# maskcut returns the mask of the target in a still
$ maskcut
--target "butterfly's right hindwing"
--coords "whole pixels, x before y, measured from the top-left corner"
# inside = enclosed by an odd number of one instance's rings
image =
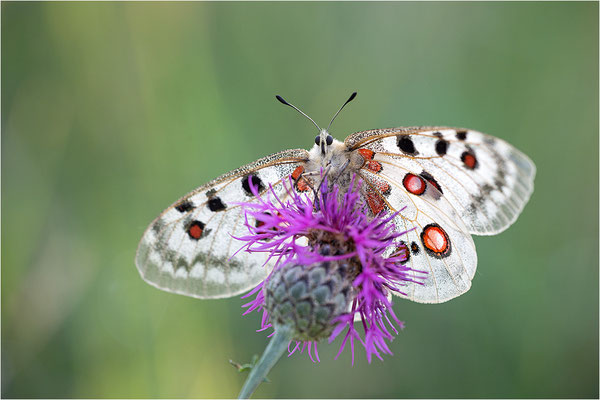
[[[381,207],[391,212],[400,212],[392,221],[395,232],[406,232],[398,238],[394,246],[388,247],[386,257],[401,250],[406,258],[405,265],[413,270],[415,282],[403,282],[397,286],[398,292],[393,293],[410,300],[422,303],[441,303],[456,297],[469,290],[477,265],[477,254],[472,238],[457,212],[442,194],[430,181],[422,180],[425,190],[418,196],[412,196],[404,190],[402,177],[407,173],[403,166],[393,159],[388,160],[377,155],[381,167],[376,174],[365,167],[357,173],[367,186],[364,195],[368,207],[375,207],[378,203],[375,199],[379,198],[383,199]],[[380,195],[375,198],[374,193]]]
[[[142,277],[149,283],[166,291],[199,298],[220,298],[233,296],[242,293],[255,286],[266,277],[270,269],[266,264],[267,253],[252,253],[240,252],[233,257],[243,244],[233,238],[248,235],[243,210],[237,203],[255,201],[248,180],[262,193],[272,185],[276,194],[283,194],[285,190],[282,183],[299,165],[303,165],[309,154],[304,150],[288,150],[264,158],[226,174],[193,191],[165,210],[146,230],[138,247],[136,258],[136,265]]]

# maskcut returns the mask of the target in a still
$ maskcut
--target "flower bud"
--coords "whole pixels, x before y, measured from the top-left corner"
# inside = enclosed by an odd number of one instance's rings
[[[300,341],[317,341],[328,337],[334,329],[333,320],[348,311],[354,288],[351,281],[348,277],[348,263],[344,260],[340,261],[328,261],[318,262],[307,266],[290,264],[285,265],[273,271],[265,286],[265,309],[268,313],[270,320],[275,326],[290,326],[294,332],[294,339]]]

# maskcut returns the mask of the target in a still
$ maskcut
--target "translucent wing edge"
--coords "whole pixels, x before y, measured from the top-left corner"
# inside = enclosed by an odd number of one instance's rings
[[[522,200],[518,205],[517,212],[511,215],[508,223],[500,228],[483,232],[482,231],[470,232],[473,234],[481,236],[489,236],[498,234],[504,231],[514,224],[529,201],[534,191],[534,181],[536,173],[536,167],[532,160],[526,155],[516,148],[503,140],[495,138],[495,140],[500,141],[507,149],[509,153],[508,157],[517,166],[520,177],[522,179],[521,183],[524,189]]]
[[[172,276],[165,271],[159,269],[155,263],[150,261],[144,263],[149,267],[144,269],[138,264],[138,259],[143,259],[140,257],[146,257],[150,244],[144,243],[140,243],[136,255],[136,264],[141,277],[147,283],[154,287],[167,292],[182,295],[199,299],[218,299],[234,297],[247,291],[267,277],[271,270],[272,266],[268,262],[263,268],[261,273],[255,279],[251,280],[248,286],[237,290],[219,294],[200,294],[203,289],[199,287],[193,291],[194,286],[190,287],[190,280],[186,278]]]

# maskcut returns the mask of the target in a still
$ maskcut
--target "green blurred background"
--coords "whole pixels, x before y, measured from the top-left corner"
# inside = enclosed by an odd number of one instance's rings
[[[534,196],[515,225],[497,237],[476,237],[480,266],[469,293],[443,305],[422,305],[398,300],[394,310],[408,326],[391,345],[394,355],[368,365],[362,350],[357,350],[357,363],[351,368],[348,351],[336,362],[337,345],[320,344],[321,364],[313,365],[305,355],[282,359],[255,395],[268,397],[598,397],[598,3],[18,3],[2,2],[2,397],[235,397],[244,379],[226,360],[247,362],[268,343],[264,333],[257,333],[259,315],[241,317],[241,298],[205,302],[160,291],[141,281],[132,259],[144,228],[160,211],[189,190],[237,166],[285,148],[310,148],[316,131],[309,122],[274,100],[281,93],[323,125],[354,89],[360,94],[333,125],[333,134],[340,140],[353,131],[404,125],[438,124],[471,127],[506,139],[534,159],[538,171]]]

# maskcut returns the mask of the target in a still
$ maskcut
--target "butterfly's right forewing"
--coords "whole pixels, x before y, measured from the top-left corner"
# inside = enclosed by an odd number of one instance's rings
[[[344,141],[350,150],[361,148],[368,149],[387,159],[394,159],[412,173],[429,177],[435,181],[472,234],[483,235],[497,234],[510,226],[520,214],[532,193],[535,174],[535,165],[527,156],[503,140],[472,130],[443,127],[405,127],[358,132],[350,136]]]
[[[242,246],[235,238],[248,234],[242,207],[235,203],[258,201],[250,189],[250,181],[262,193],[271,186],[276,194],[285,194],[283,183],[298,166],[304,165],[309,155],[302,149],[284,151],[262,159],[226,174],[198,188],[172,205],[150,224],[143,236],[136,253],[136,264],[144,280],[160,289],[199,298],[220,298],[233,296],[242,293],[255,286],[266,277],[270,269],[266,264],[268,254],[240,252],[233,256]]]

